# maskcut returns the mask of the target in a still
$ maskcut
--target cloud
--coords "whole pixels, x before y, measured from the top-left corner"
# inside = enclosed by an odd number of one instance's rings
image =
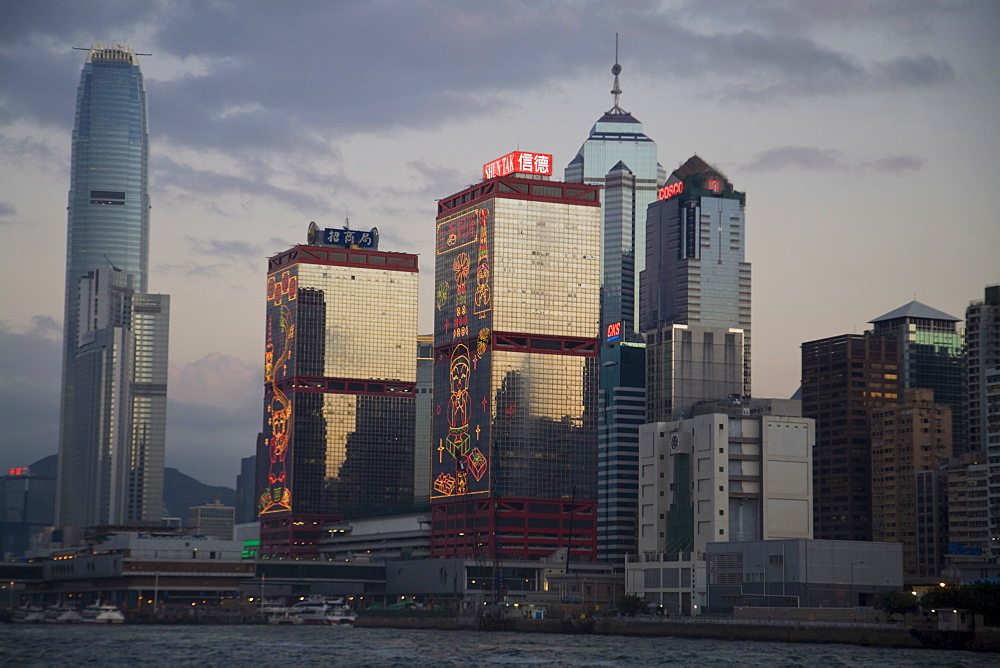
[[[237,216],[217,195],[262,196],[304,212],[326,212],[340,192],[369,197],[346,176],[316,163],[338,159],[338,143],[349,135],[384,134],[403,129],[439,130],[466,119],[501,119],[505,112],[531,104],[531,91],[548,91],[581,72],[606,71],[612,30],[622,30],[628,75],[645,73],[665,82],[698,83],[703,99],[722,104],[763,104],[797,98],[870,94],[874,91],[947,85],[957,77],[953,65],[941,54],[903,53],[879,62],[862,62],[850,48],[826,37],[828,27],[849,25],[856,30],[900,30],[915,36],[930,30],[944,10],[933,4],[875,7],[859,1],[833,10],[820,1],[765,6],[726,2],[625,3],[500,0],[489,3],[418,0],[402,3],[297,2],[294,10],[262,0],[233,3],[115,3],[81,0],[74,2],[8,3],[0,33],[0,71],[4,72],[4,89],[0,94],[0,123],[26,118],[69,132],[84,53],[69,47],[131,40],[138,50],[154,53],[141,59],[149,103],[150,126],[158,145],[151,168],[166,197],[200,195],[206,209]],[[225,155],[235,170],[205,167],[202,162],[167,158],[162,146]],[[274,156],[296,156],[280,169],[293,179],[278,181]],[[717,26],[740,26],[739,30],[715,31]],[[438,177],[429,177],[426,188],[429,193]],[[323,195],[303,193],[310,185]]]
[[[901,155],[881,158],[862,165],[867,168],[873,171],[887,173],[912,173],[918,171],[922,168],[925,161],[914,156]]]
[[[206,202],[216,203],[226,194],[238,195],[243,198],[262,196],[286,205],[299,212],[306,212],[325,209],[329,206],[323,198],[303,192],[268,184],[261,174],[255,177],[224,174],[210,169],[201,169],[174,161],[170,158],[160,155],[153,158],[152,162],[158,187],[171,197],[174,193],[182,193],[188,199],[192,194],[202,196]]]
[[[14,331],[4,322],[0,321],[0,366],[0,422],[3,426],[4,435],[0,442],[0,471],[10,467],[27,465],[58,450],[59,400],[61,369],[61,326],[50,316],[35,316],[26,330],[21,332]]]
[[[873,69],[873,86],[887,86],[897,88],[903,87],[910,88],[942,85],[954,81],[956,77],[952,66],[948,61],[925,54],[913,57],[899,57],[885,63],[877,64]]]
[[[792,168],[810,171],[831,171],[844,169],[839,151],[831,149],[822,149],[814,147],[786,146],[767,150],[757,155],[745,168],[750,171],[773,171]]]
[[[847,172],[856,173],[873,172],[903,174],[919,171],[924,163],[923,159],[913,156],[905,155],[889,156],[868,161],[852,162],[845,159],[841,152],[835,149],[824,149],[816,147],[796,146],[785,146],[769,149],[758,154],[748,163],[743,166],[746,171],[769,172],[791,169],[818,172]]]
[[[248,364],[232,356],[221,353],[211,353],[196,361],[182,366],[171,365],[169,370],[168,393],[167,454],[168,463],[206,483],[233,486],[240,458],[253,455],[257,434],[261,428],[263,397],[263,367]]]
[[[214,257],[241,258],[258,258],[263,252],[259,247],[239,240],[209,240],[197,239],[186,235],[185,240],[192,252],[202,255],[208,255]]]
[[[0,201],[0,218],[7,218],[15,216],[17,212],[15,206],[6,202]],[[4,224],[11,221],[0,221],[0,224]]]

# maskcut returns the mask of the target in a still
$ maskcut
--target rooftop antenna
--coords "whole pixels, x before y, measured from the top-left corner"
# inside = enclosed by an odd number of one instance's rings
[[[614,86],[611,92],[614,97],[614,105],[609,113],[618,113],[622,114],[627,113],[619,106],[619,99],[622,92],[620,88],[619,78],[622,68],[618,61],[619,57],[618,33],[616,31],[615,62],[611,70],[614,77]]]
[[[79,50],[90,51],[93,47],[70,47],[74,50]],[[134,55],[139,56],[152,56],[152,53],[145,53],[135,52]]]

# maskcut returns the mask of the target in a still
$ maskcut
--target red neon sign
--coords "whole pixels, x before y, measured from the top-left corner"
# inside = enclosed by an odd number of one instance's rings
[[[29,474],[29,467],[10,467],[8,473],[8,475],[12,477],[17,476],[23,476]]]
[[[483,179],[485,180],[514,173],[522,173],[542,175],[552,175],[552,155],[516,151],[483,165]]]
[[[722,192],[722,180],[714,178],[706,179],[706,189],[712,192],[717,193]]]
[[[658,200],[665,200],[682,193],[684,189],[684,185],[682,181],[665,186],[658,191]]]
[[[616,322],[608,325],[606,335],[606,339],[609,341],[613,340],[621,336],[622,322]]]

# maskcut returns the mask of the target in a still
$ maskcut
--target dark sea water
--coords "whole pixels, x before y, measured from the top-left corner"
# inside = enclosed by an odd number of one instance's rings
[[[255,666],[278,668],[313,665],[348,666],[713,666],[1000,666],[1000,655],[952,651],[879,649],[840,645],[814,645],[759,642],[541,634],[277,626],[110,626],[0,625],[0,666],[144,665]]]

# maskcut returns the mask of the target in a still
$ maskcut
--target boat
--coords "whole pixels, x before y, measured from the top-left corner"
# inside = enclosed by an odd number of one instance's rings
[[[269,609],[265,609],[264,613],[269,624],[278,625],[300,625],[304,623],[304,619],[290,608],[284,607],[274,607]]]
[[[45,620],[45,612],[43,607],[32,605],[26,605],[15,609],[12,620],[16,623],[43,623]]]
[[[324,599],[308,599],[295,604],[290,608],[291,614],[300,617],[304,625],[351,625],[356,618],[354,612],[343,604],[341,599],[328,600]]]
[[[73,608],[68,608],[62,607],[59,603],[46,609],[44,613],[44,623],[62,624],[77,623],[82,622],[82,616],[79,611]]]
[[[124,623],[124,616],[118,607],[112,604],[106,604],[98,602],[84,608],[82,615],[82,620],[84,623],[107,624],[120,624]]]

